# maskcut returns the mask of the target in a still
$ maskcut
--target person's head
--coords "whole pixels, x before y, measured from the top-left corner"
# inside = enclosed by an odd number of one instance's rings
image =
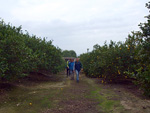
[[[73,62],[73,59],[70,59],[71,62]]]
[[[77,63],[79,60],[79,58],[76,58]]]

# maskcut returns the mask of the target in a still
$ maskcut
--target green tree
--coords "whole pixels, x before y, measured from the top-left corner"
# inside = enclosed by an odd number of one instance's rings
[[[62,56],[65,57],[77,57],[76,52],[73,50],[65,50],[62,52]]]
[[[103,46],[95,45],[93,51],[87,54],[82,54],[80,57],[81,63],[82,61],[84,71],[87,76],[94,77],[103,77],[106,81],[114,79],[117,77],[123,77],[124,79],[130,77],[136,79],[135,83],[139,85],[142,90],[143,90],[145,95],[150,96],[150,13],[149,15],[145,17],[147,18],[147,22],[139,24],[140,30],[141,31],[133,32],[127,36],[128,37],[124,43],[120,42],[116,43],[112,41],[111,41],[109,45],[105,43],[104,44]],[[150,2],[146,4],[146,6],[150,11]]]
[[[135,83],[139,84],[144,91],[144,94],[148,96],[150,96],[150,18],[150,14],[149,15],[145,17],[147,18],[147,22],[143,23],[140,23],[139,26],[141,30],[137,33],[136,34],[137,38],[137,42],[141,43],[140,44],[140,48],[138,52],[136,52],[136,57],[138,61],[138,63],[134,66],[139,68],[136,68],[137,73],[135,77],[133,72],[132,75],[132,77],[136,78],[138,81]],[[149,1],[147,4],[146,2],[146,7],[148,8],[149,12],[150,13],[150,3]]]
[[[44,39],[39,38],[34,35],[32,36],[30,36],[28,32],[25,34],[23,33],[21,29],[22,29],[20,25],[20,27],[11,26],[10,24],[5,24],[3,20],[0,20],[0,78],[6,78],[7,80],[11,80],[26,76],[27,76],[29,72],[34,71],[39,71],[44,70],[49,71],[53,73],[56,73],[62,70],[65,66],[65,62],[62,57],[62,53],[60,48],[55,47],[52,43],[52,41],[47,41]]]

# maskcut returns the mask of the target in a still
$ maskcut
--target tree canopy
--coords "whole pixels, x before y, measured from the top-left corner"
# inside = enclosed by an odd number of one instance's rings
[[[76,52],[73,50],[65,50],[62,52],[62,56],[65,57],[77,57]]]

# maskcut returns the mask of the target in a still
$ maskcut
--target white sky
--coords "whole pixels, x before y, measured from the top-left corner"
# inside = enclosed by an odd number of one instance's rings
[[[104,45],[103,44],[106,39],[108,43],[110,40],[117,41],[125,41],[125,39],[130,32],[134,30],[134,31],[139,30],[138,25],[141,22],[145,22],[144,16],[148,15],[148,9],[144,6],[149,0],[0,0],[0,18],[4,19],[6,23],[10,22],[13,25],[18,27],[18,26],[22,25],[23,30],[27,30],[31,35],[33,34],[39,37],[47,37],[47,40],[53,40],[53,44],[59,47],[63,50],[75,50],[78,55],[86,52],[88,47],[92,51],[94,44]]]

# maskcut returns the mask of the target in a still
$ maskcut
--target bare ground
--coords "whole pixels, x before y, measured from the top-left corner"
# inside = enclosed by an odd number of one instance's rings
[[[83,73],[80,77],[80,82],[78,83],[74,80],[70,80],[70,78],[66,78],[65,74],[61,74],[56,76],[45,75],[41,74],[33,73],[29,77],[20,80],[16,82],[10,83],[0,83],[0,100],[1,98],[0,107],[0,113],[21,113],[19,112],[26,113],[150,113],[150,100],[142,95],[142,91],[138,90],[138,87],[130,82],[111,83],[101,84],[101,79],[95,79],[87,78]]]

